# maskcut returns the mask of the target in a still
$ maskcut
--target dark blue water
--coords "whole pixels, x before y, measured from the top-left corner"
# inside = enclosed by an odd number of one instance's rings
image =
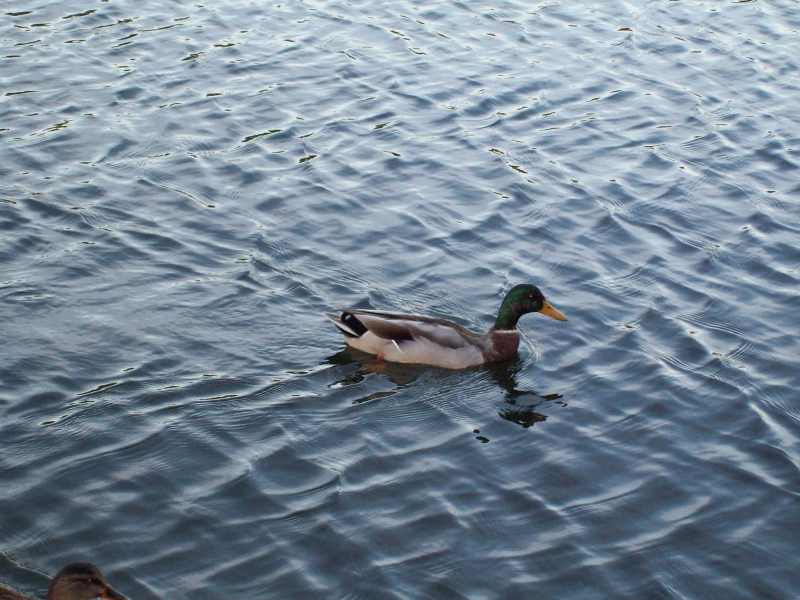
[[[113,586],[133,599],[176,598],[554,598],[797,598],[800,515],[800,7],[796,1],[597,3],[336,2],[0,2],[0,584],[42,596],[49,577],[69,561],[98,563]],[[508,365],[457,371],[379,363],[346,347],[321,311],[346,306],[429,313],[481,330],[491,325],[505,290],[520,282],[536,283],[569,322],[525,315],[520,359]]]

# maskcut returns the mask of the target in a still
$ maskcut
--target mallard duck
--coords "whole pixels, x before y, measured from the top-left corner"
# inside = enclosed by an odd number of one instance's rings
[[[539,289],[534,285],[520,284],[510,290],[501,304],[495,324],[485,334],[479,334],[449,320],[418,315],[345,308],[340,315],[324,313],[343,333],[347,344],[366,353],[377,355],[379,360],[406,363],[427,364],[446,368],[457,369],[509,359],[517,353],[520,337],[516,327],[518,319],[523,315],[532,312],[539,312],[560,321],[567,321],[566,317],[547,302]]]
[[[46,598],[48,600],[88,600],[96,598],[103,598],[107,600],[127,600],[124,596],[115,591],[105,580],[99,569],[94,565],[87,563],[74,563],[66,566],[51,581]],[[4,587],[0,585],[0,600],[36,600],[35,598]]]

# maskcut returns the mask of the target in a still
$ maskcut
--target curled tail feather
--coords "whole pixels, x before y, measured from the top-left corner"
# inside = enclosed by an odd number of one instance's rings
[[[339,316],[329,313],[322,313],[340,329],[345,336],[356,338],[360,337],[369,330],[352,314],[348,312],[344,312]]]

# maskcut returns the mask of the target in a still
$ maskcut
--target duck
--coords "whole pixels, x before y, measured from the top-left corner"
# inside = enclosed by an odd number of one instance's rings
[[[537,286],[530,284],[518,284],[508,291],[500,307],[494,324],[485,334],[477,333],[449,320],[429,316],[360,309],[343,309],[336,314],[323,313],[343,334],[348,345],[369,354],[376,355],[379,361],[423,364],[452,369],[459,369],[507,360],[516,356],[520,341],[517,321],[525,314],[539,312],[561,322],[568,318],[551,305]]]
[[[47,593],[46,600],[88,600],[96,598],[102,598],[108,600],[127,600],[126,597],[116,591],[108,584],[98,568],[90,563],[73,563],[66,566],[52,579]],[[0,600],[36,600],[34,597],[20,593],[0,585]]]

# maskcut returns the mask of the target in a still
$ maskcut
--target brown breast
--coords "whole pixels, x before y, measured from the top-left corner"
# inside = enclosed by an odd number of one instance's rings
[[[496,362],[506,360],[516,355],[519,346],[520,338],[518,330],[490,330],[489,337],[491,341],[491,348],[482,352],[486,362]]]

